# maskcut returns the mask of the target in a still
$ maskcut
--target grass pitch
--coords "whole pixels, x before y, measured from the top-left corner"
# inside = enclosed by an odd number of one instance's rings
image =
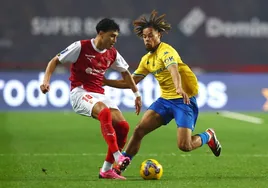
[[[264,123],[256,124],[225,118],[215,113],[201,113],[194,133],[199,133],[210,127],[214,127],[223,147],[222,154],[219,158],[214,157],[207,145],[189,153],[184,153],[177,148],[176,139],[176,126],[174,121],[167,126],[161,128],[144,138],[140,151],[124,174],[127,179],[126,181],[106,180],[98,179],[98,173],[105,157],[107,147],[101,135],[98,121],[72,113],[54,112],[8,112],[0,114],[0,188],[7,188],[57,188],[61,187],[68,188],[98,187],[103,188],[109,187],[124,188],[140,187],[153,188],[159,187],[164,188],[184,187],[191,188],[222,188],[233,187],[237,188],[248,187],[267,187],[268,179],[268,139],[267,135],[268,129],[268,116],[264,113],[251,113],[249,114],[263,119]],[[139,167],[142,161],[148,158],[157,159],[163,166],[164,172],[161,180],[145,181],[139,175]],[[131,126],[130,136],[135,126],[141,117],[129,112],[124,114]]]

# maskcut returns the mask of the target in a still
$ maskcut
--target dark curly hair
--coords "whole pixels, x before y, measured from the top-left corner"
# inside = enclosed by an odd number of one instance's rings
[[[100,20],[96,26],[96,30],[98,34],[101,31],[105,32],[112,31],[116,31],[120,32],[120,29],[118,24],[113,20],[108,18],[103,18],[105,19]]]
[[[145,15],[143,15],[138,19],[133,22],[134,28],[134,32],[135,32],[137,36],[142,37],[143,33],[143,30],[146,28],[151,27],[160,32],[166,32],[170,30],[171,28],[171,24],[167,23],[165,19],[163,18],[167,15],[163,14],[157,17],[158,12],[155,10],[154,9],[151,13],[149,20],[147,20]]]

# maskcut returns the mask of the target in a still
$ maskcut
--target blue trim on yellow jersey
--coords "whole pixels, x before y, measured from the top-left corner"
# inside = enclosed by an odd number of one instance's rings
[[[174,63],[171,63],[167,66],[166,67],[167,69],[170,65],[177,64],[177,62],[172,62]]]
[[[137,74],[133,73],[134,75],[146,77],[146,75],[142,74]]]

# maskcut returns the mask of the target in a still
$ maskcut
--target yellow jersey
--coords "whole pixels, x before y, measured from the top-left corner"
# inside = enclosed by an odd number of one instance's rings
[[[195,75],[187,65],[183,63],[177,51],[171,46],[163,42],[161,42],[156,51],[151,53],[151,51],[143,56],[138,67],[133,74],[136,75],[146,76],[150,73],[154,75],[160,86],[161,92],[161,97],[165,99],[171,99],[182,98],[182,96],[176,93],[175,85],[174,85],[171,74],[167,69],[167,67],[173,64],[178,64],[178,70],[181,77],[182,86],[183,90],[188,94],[189,98],[198,94],[198,83],[197,79]]]

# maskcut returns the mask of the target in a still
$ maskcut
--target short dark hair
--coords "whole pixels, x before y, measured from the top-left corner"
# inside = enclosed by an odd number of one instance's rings
[[[151,27],[158,31],[159,32],[166,32],[171,29],[171,24],[170,24],[164,19],[165,15],[166,14],[163,14],[157,17],[157,13],[158,14],[156,10],[153,10],[151,13],[150,17],[148,20],[145,15],[142,16],[138,19],[133,22],[134,28],[134,32],[135,32],[137,36],[142,37],[143,33],[143,30],[146,28]]]
[[[105,19],[100,20],[96,26],[96,30],[98,34],[101,31],[105,32],[112,31],[116,31],[120,32],[120,29],[118,24],[113,20],[108,18],[103,18]]]

